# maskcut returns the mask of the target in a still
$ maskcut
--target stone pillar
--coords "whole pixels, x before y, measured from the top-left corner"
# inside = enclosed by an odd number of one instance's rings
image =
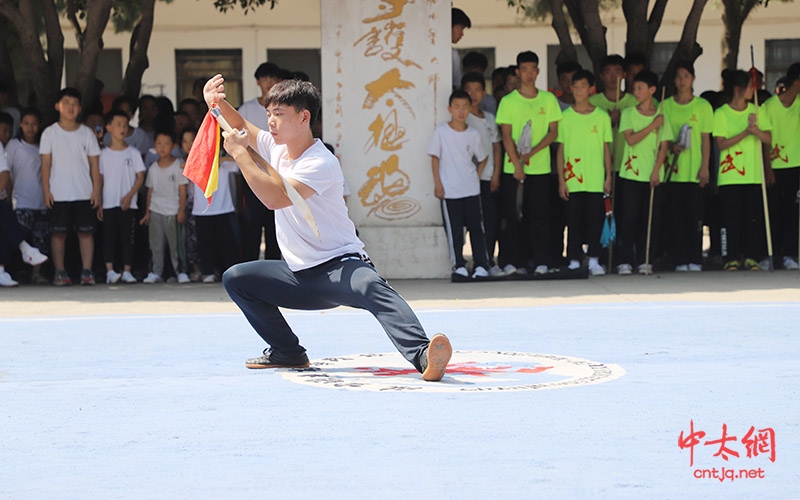
[[[439,200],[434,196],[430,157],[425,153],[436,124],[448,120],[447,103],[451,87],[450,1],[443,0],[321,0],[323,128],[324,139],[335,147],[351,192],[348,202],[350,213],[369,254],[381,273],[390,278],[439,278],[449,276],[451,266]]]

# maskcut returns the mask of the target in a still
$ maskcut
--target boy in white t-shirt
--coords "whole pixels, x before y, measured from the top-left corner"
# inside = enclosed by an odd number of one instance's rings
[[[40,144],[42,182],[45,205],[51,210],[52,229],[51,248],[55,274],[53,284],[57,286],[71,285],[71,280],[65,268],[65,244],[68,231],[72,228],[77,232],[82,266],[81,285],[91,285],[95,283],[92,267],[94,252],[95,211],[102,206],[102,187],[98,161],[100,150],[94,133],[76,120],[81,111],[81,94],[77,89],[66,87],[59,94],[56,108],[59,113],[59,121],[46,128],[42,134]]]
[[[448,109],[452,117],[451,121],[438,125],[426,151],[431,157],[435,196],[441,200],[445,228],[450,246],[450,256],[454,265],[452,273],[464,277],[469,277],[463,252],[463,228],[466,227],[470,234],[474,264],[472,278],[488,277],[489,263],[481,209],[480,190],[480,176],[487,162],[488,155],[483,145],[480,133],[467,125],[466,120],[470,112],[471,102],[470,96],[464,90],[454,90],[450,97]]]
[[[465,74],[461,81],[462,88],[470,96],[471,102],[470,112],[466,120],[467,125],[480,133],[484,148],[488,154],[486,165],[480,174],[481,204],[486,245],[490,268],[488,273],[492,276],[504,276],[505,274],[496,263],[494,257],[494,252],[497,241],[497,231],[499,216],[499,199],[500,173],[501,169],[497,167],[502,162],[502,136],[495,120],[495,115],[482,107],[486,95],[485,80],[482,74],[473,72]]]
[[[103,182],[103,207],[98,212],[98,217],[103,223],[103,246],[106,269],[106,282],[110,284],[122,281],[126,283],[136,283],[136,279],[131,273],[134,246],[132,238],[137,208],[138,192],[144,181],[145,167],[139,151],[126,143],[128,127],[128,116],[123,110],[112,110],[106,117],[106,130],[111,140],[109,146],[102,150],[99,159],[99,167]],[[123,267],[123,273],[115,272],[114,265],[117,245],[119,245]]]
[[[11,287],[19,285],[5,270],[5,266],[10,260],[17,248],[22,252],[23,261],[31,265],[38,265],[46,261],[47,257],[43,255],[35,248],[30,246],[23,238],[22,229],[16,219],[6,194],[10,188],[10,175],[3,147],[0,143],[0,287]]]
[[[279,307],[307,310],[327,309],[345,305],[367,310],[373,314],[402,355],[420,371],[424,380],[437,381],[443,377],[453,350],[446,336],[438,334],[429,341],[421,325],[409,306],[374,269],[348,215],[343,196],[343,175],[338,161],[312,133],[311,127],[320,109],[320,94],[312,84],[296,80],[286,80],[274,86],[268,96],[269,132],[261,130],[244,120],[225,100],[222,75],[216,75],[204,86],[204,96],[208,105],[218,105],[226,120],[242,133],[225,134],[225,148],[238,164],[246,180],[260,200],[275,211],[278,242],[285,261],[272,260],[254,261],[238,264],[224,272],[223,281],[226,290],[256,331],[269,346],[263,356],[245,361],[248,368],[306,367],[310,364],[305,350],[281,313]],[[312,230],[287,195],[280,174],[304,198],[316,220],[319,237]],[[247,150],[248,145],[256,150],[276,168],[269,167],[270,175],[261,170],[251,158]]]
[[[152,257],[152,270],[142,282],[147,283],[158,283],[163,281],[164,265],[164,246],[167,245],[172,266],[175,271],[179,270],[177,238],[177,225],[184,223],[186,215],[185,211],[188,179],[182,175],[182,162],[171,154],[175,144],[173,133],[160,131],[156,133],[154,143],[159,159],[149,167],[145,184],[148,189],[147,202],[145,214],[139,223],[149,225],[149,241]],[[179,281],[188,282],[188,276],[179,276]]]

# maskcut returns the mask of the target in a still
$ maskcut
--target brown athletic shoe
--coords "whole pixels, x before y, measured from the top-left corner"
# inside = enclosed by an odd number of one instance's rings
[[[430,341],[427,352],[427,366],[422,374],[422,378],[427,381],[440,381],[443,377],[445,373],[447,365],[452,355],[452,347],[448,338],[443,334],[436,334]]]
[[[270,349],[268,348],[264,350],[264,355],[257,358],[247,359],[245,363],[247,368],[255,369],[276,368],[304,368],[309,367],[310,363],[305,352],[301,356],[297,356],[293,358],[285,358],[279,357]]]

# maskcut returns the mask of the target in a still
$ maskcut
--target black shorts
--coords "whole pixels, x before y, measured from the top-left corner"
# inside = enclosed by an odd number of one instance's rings
[[[52,234],[64,234],[68,232],[70,228],[74,229],[77,233],[92,233],[95,231],[96,217],[96,211],[91,205],[90,200],[80,200],[82,201],[59,202],[54,202],[53,207],[50,211]]]

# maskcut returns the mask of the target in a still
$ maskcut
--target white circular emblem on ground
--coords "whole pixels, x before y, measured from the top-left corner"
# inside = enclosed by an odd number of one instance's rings
[[[617,379],[625,374],[625,370],[614,364],[608,364],[567,356],[548,354],[490,351],[455,351],[447,369],[447,373],[440,383],[423,382],[420,374],[398,353],[357,354],[313,360],[309,369],[284,369],[278,370],[285,379],[302,384],[339,389],[376,391],[471,392],[527,391],[597,384]]]

